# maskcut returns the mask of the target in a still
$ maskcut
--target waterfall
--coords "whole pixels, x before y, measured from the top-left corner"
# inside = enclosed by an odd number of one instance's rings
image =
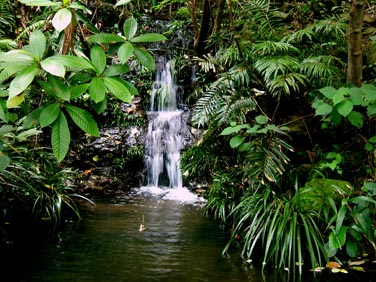
[[[172,61],[166,62],[161,58],[157,64],[157,68],[155,81],[153,85],[150,100],[150,109],[147,113],[148,121],[148,126],[145,144],[145,161],[147,172],[148,186],[155,187],[166,186],[172,188],[179,188],[183,187],[180,166],[180,154],[183,144],[182,130],[185,125],[182,118],[183,111],[178,109],[177,103],[179,99],[177,93],[177,87],[174,80],[174,66]]]

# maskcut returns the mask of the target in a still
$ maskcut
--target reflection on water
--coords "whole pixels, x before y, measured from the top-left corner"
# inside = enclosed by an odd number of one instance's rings
[[[243,265],[236,254],[229,259],[221,256],[221,252],[225,242],[224,233],[212,220],[204,216],[202,206],[198,204],[183,204],[179,202],[153,197],[147,197],[139,195],[134,195],[126,198],[114,200],[109,203],[100,203],[88,210],[81,221],[73,223],[60,233],[58,238],[37,251],[30,266],[30,270],[25,276],[23,281],[163,281],[174,281],[178,282],[191,281],[248,281],[257,282],[261,281],[261,276],[258,271]],[[139,232],[140,224],[144,224],[146,230]]]

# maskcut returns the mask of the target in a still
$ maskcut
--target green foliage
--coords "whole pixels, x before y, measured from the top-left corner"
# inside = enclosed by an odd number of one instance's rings
[[[122,78],[131,69],[126,63],[134,56],[145,67],[153,70],[155,66],[153,57],[137,44],[147,42],[156,42],[167,39],[163,36],[153,33],[147,33],[136,36],[137,28],[137,20],[132,17],[125,21],[123,28],[124,36],[108,34],[96,34],[89,38],[89,43],[94,41],[101,43],[123,42],[119,49],[120,64],[107,65],[110,55],[105,53],[101,46],[94,46],[89,49],[89,57],[80,52],[79,55],[51,55],[50,45],[45,35],[39,30],[33,31],[30,35],[28,45],[24,45],[21,49],[0,53],[0,85],[4,83],[3,92],[8,98],[6,104],[0,102],[1,118],[7,122],[6,113],[8,109],[18,108],[25,101],[26,93],[31,89],[39,89],[47,95],[39,109],[34,110],[26,120],[34,120],[27,126],[35,126],[39,124],[43,127],[52,127],[51,141],[54,154],[59,162],[63,160],[68,151],[71,139],[70,128],[67,117],[71,118],[73,122],[85,132],[94,136],[99,136],[98,126],[88,111],[72,105],[72,102],[77,101],[87,93],[94,103],[94,109],[99,113],[103,112],[108,99],[107,95],[111,94],[122,101],[130,103],[134,95],[139,95],[136,87]],[[60,2],[25,0],[21,3],[31,6],[40,6],[52,9],[52,25],[58,32],[63,31],[68,32],[67,26],[74,23],[73,14],[77,15],[80,10],[89,12],[80,2],[72,1]],[[118,5],[127,4],[121,1]]]
[[[316,98],[312,105],[315,110],[315,114],[322,117],[325,121],[326,119],[335,125],[339,125],[344,117],[354,126],[358,128],[362,127],[364,122],[367,118],[372,117],[376,114],[376,108],[375,104],[376,98],[376,86],[365,84],[359,88],[354,86],[352,87],[341,87],[337,89],[330,86],[322,88],[319,91],[322,96]],[[364,108],[366,111],[367,115],[362,114]]]
[[[293,202],[277,196],[272,190],[267,187],[261,187],[253,192],[250,191],[244,195],[233,211],[238,212],[237,224],[232,232],[232,238],[225,248],[224,253],[228,250],[235,239],[241,236],[243,245],[242,254],[245,258],[249,258],[253,257],[256,251],[256,247],[261,246],[262,250],[262,261],[264,267],[267,263],[271,263],[279,269],[284,268],[295,273],[297,265],[299,273],[301,275],[304,262],[308,259],[312,268],[322,265],[328,258],[318,224],[319,216],[315,211],[301,211]]]

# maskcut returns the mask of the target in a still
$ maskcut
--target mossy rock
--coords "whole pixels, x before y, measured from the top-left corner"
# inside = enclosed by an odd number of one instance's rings
[[[302,211],[308,211],[310,210],[319,211],[326,206],[330,206],[329,199],[332,198],[336,204],[340,202],[343,198],[347,197],[353,192],[353,188],[349,182],[341,180],[331,179],[313,179],[305,184],[305,186],[299,189],[299,192],[294,196],[292,200],[297,207]]]

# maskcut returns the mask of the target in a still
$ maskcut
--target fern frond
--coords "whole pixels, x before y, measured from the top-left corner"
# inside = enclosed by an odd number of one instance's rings
[[[289,43],[280,41],[279,42],[273,41],[264,41],[252,45],[252,49],[251,51],[256,55],[260,57],[261,56],[272,56],[277,54],[280,55],[292,53],[298,53],[299,51],[298,49]]]
[[[247,122],[246,115],[248,113],[255,110],[256,108],[257,103],[255,99],[255,97],[246,97],[244,98],[236,99],[231,102],[227,107],[217,113],[217,119],[219,124],[226,124],[230,121],[234,121],[238,124],[244,124]]]
[[[198,127],[202,127],[206,125],[214,114],[219,108],[223,108],[226,106],[227,102],[226,96],[221,96],[219,91],[217,91],[212,89],[205,92],[203,96],[196,102],[195,107],[192,113],[192,122]]]
[[[290,43],[302,43],[307,41],[311,41],[315,35],[314,30],[313,32],[312,28],[307,28],[299,30],[298,30],[293,33],[287,35],[280,41],[292,44]]]
[[[302,74],[298,73],[288,73],[284,75],[279,75],[274,78],[273,79],[268,81],[266,85],[270,92],[274,95],[281,94],[283,93],[288,95],[293,93],[297,93],[300,91],[300,87],[302,86],[306,86],[306,83],[308,80],[306,76]]]
[[[340,73],[340,69],[335,65],[339,60],[338,58],[331,56],[319,56],[307,58],[303,60],[299,67],[300,72],[306,75],[309,79],[314,80],[320,80],[325,83],[329,83],[330,85],[334,77]]]
[[[204,55],[203,58],[198,57],[194,57],[193,60],[194,61],[198,62],[198,64],[204,72],[208,73],[208,72],[212,71],[215,73],[221,70],[222,68],[217,61],[215,57],[214,57],[210,54],[206,54],[208,55]]]
[[[45,20],[42,20],[38,21],[25,28],[18,36],[15,40],[16,41],[18,41],[23,37],[35,30],[40,28],[45,24]]]
[[[233,65],[239,63],[242,59],[240,55],[239,50],[235,45],[233,45],[226,48],[219,49],[217,53],[216,51],[215,57],[218,63],[222,65]]]
[[[230,81],[234,86],[241,87],[246,87],[250,85],[251,80],[249,72],[247,68],[244,64],[239,64],[241,65],[236,65],[232,67],[229,71],[218,76],[221,78],[221,77],[225,78]]]
[[[321,20],[316,22],[309,27],[313,32],[319,33],[328,37],[331,38],[342,41],[346,41],[347,36],[348,24],[345,22],[338,21],[336,20],[327,19],[325,20]]]
[[[283,56],[281,57],[269,57],[261,59],[254,64],[254,68],[260,73],[263,75],[265,80],[267,81],[272,79],[279,75],[283,75],[289,72],[291,72],[298,68],[299,64],[299,61],[295,58],[288,56]]]

